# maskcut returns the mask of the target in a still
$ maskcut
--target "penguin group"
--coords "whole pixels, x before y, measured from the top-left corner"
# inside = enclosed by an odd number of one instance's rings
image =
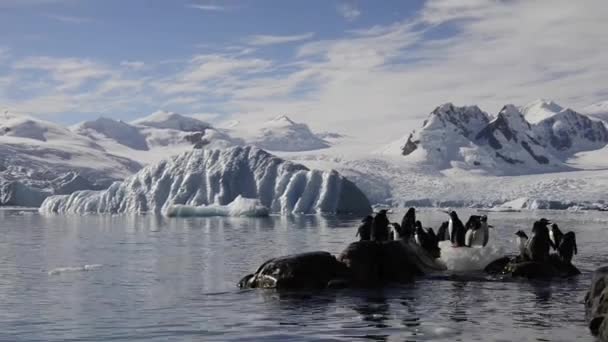
[[[439,241],[450,241],[453,247],[484,247],[488,245],[490,234],[489,229],[494,227],[488,224],[488,218],[484,215],[471,215],[465,225],[455,211],[446,212],[449,216],[448,221],[443,222],[436,232],[431,228],[424,228],[420,220],[416,220],[416,211],[413,207],[408,209],[400,224],[395,222],[391,223],[387,215],[388,210],[381,210],[374,216],[365,217],[358,228],[357,235],[363,241],[383,241],[400,240],[417,244],[437,258],[440,254]],[[544,218],[533,223],[531,238],[522,229],[516,232],[519,253],[518,260],[525,261],[547,262],[553,257],[558,258],[563,262],[570,264],[573,257],[578,253],[575,233],[571,231],[564,234],[557,225]],[[552,249],[556,252],[551,254]]]
[[[487,215],[471,215],[465,226],[462,222],[455,211],[446,212],[449,216],[449,220],[442,223],[438,231],[438,237],[439,241],[450,241],[453,247],[485,247],[489,241],[489,228],[494,228],[488,222]]]
[[[438,245],[439,239],[432,228],[424,228],[419,220],[416,220],[416,213],[414,208],[409,208],[402,220],[400,224],[395,222],[391,223],[387,215],[387,210],[381,210],[374,216],[368,216],[363,219],[357,231],[357,236],[359,236],[361,241],[376,241],[380,242],[384,241],[399,240],[416,243],[435,257],[439,257],[439,249]]]
[[[518,249],[520,253],[518,258],[522,261],[546,262],[552,257],[551,253],[551,249],[556,250],[556,255],[562,262],[570,264],[573,256],[577,254],[577,250],[576,237],[574,232],[570,231],[564,235],[557,225],[544,218],[533,223],[532,235],[529,239],[525,232],[521,230],[516,232]],[[551,228],[548,227],[551,223]]]

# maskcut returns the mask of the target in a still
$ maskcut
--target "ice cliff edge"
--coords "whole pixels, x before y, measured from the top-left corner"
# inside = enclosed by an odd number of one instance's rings
[[[44,201],[40,208],[40,213],[66,213],[73,214],[96,213],[164,213],[171,205],[226,205],[240,195],[246,198],[256,198],[273,213],[287,214],[344,213],[365,214],[371,212],[371,206],[367,198],[356,185],[335,171],[324,171],[310,170],[302,165],[283,160],[261,149],[251,146],[239,146],[221,150],[217,149],[193,150],[144,168],[124,181],[113,183],[108,189],[101,191],[78,191],[68,195],[51,196]]]

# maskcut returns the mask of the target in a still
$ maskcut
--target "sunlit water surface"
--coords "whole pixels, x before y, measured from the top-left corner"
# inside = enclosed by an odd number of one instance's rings
[[[514,232],[519,229],[529,230],[533,219],[546,216],[559,223],[564,230],[575,230],[580,252],[573,262],[584,272],[579,278],[550,282],[506,281],[488,280],[478,276],[468,278],[440,277],[421,279],[412,284],[376,290],[331,290],[315,292],[278,293],[270,290],[240,290],[234,285],[242,276],[253,271],[269,257],[324,249],[337,254],[353,240],[358,219],[310,216],[251,219],[232,218],[168,219],[150,216],[125,216],[45,217],[34,213],[0,210],[0,340],[80,341],[137,340],[155,341],[178,340],[270,340],[279,341],[340,340],[349,341],[362,339],[396,341],[442,340],[447,341],[593,341],[585,325],[583,302],[593,269],[608,262],[608,213],[543,212],[539,213],[490,213],[490,220],[497,228],[492,240],[514,252]],[[425,225],[437,227],[446,215],[433,209],[418,214]],[[402,213],[393,213],[391,219],[400,221]],[[462,211],[461,217],[471,213]]]

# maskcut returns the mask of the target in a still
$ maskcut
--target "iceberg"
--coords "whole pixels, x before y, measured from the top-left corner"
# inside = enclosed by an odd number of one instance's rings
[[[263,217],[269,216],[269,209],[265,206],[257,199],[251,199],[245,198],[239,195],[234,201],[227,205],[207,205],[199,206],[179,205],[169,206],[166,210],[164,214],[169,217],[200,217],[223,216]]]
[[[68,195],[51,196],[44,201],[39,209],[40,213],[66,213],[73,214],[96,213],[167,213],[169,208],[177,205],[198,206],[220,205],[225,206],[232,202],[239,196],[256,199],[272,213],[289,214],[314,214],[323,213],[346,214],[367,214],[371,212],[369,200],[357,186],[334,170],[326,171],[310,170],[302,165],[283,160],[265,151],[253,146],[237,146],[226,149],[205,149],[188,151],[172,158],[146,167],[122,182],[114,182],[108,189],[101,191],[78,191]]]
[[[505,255],[505,251],[504,248],[491,244],[484,247],[452,247],[450,241],[440,241],[439,246],[441,249],[441,260],[446,266],[448,270],[457,272],[478,271],[482,271],[488,264]]]

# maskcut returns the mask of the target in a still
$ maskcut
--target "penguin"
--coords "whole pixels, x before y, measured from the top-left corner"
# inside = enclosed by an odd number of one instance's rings
[[[426,232],[426,235],[425,244],[423,248],[430,253],[433,257],[438,258],[440,257],[440,249],[438,243],[439,242],[437,236],[432,228],[428,228]]]
[[[483,247],[487,246],[487,245],[489,241],[489,234],[490,236],[489,230],[490,228],[494,228],[493,226],[488,224],[488,219],[486,215],[482,215],[481,218],[481,229],[483,236],[483,241],[482,245]]]
[[[397,223],[391,223],[390,225],[392,226],[391,233],[389,233],[393,236],[393,240],[398,240],[403,239],[402,230],[402,226]]]
[[[481,224],[481,216],[475,215],[471,215],[465,226],[466,227],[465,242],[465,246],[468,247],[479,246],[483,246],[483,240],[484,238],[482,233]]]
[[[550,234],[550,241],[551,239],[553,249],[556,250],[559,248],[562,239],[564,235],[556,224],[554,222],[551,227],[549,234]]]
[[[424,230],[420,221],[416,221],[415,226],[415,242],[422,247],[426,246],[427,242],[427,234]]]
[[[372,228],[371,239],[374,241],[384,241],[388,240],[389,234],[389,228],[388,226],[390,222],[387,217],[387,210],[383,209],[378,212],[374,218],[372,224]]]
[[[415,208],[409,208],[402,220],[401,225],[402,234],[401,238],[407,241],[408,240],[412,237],[414,236],[415,231],[415,227],[416,217]]]
[[[528,237],[524,231],[520,230],[519,230],[514,234],[517,236],[517,240],[516,240],[519,252],[520,252],[520,257],[525,260],[526,258],[526,248],[528,241]]]
[[[369,241],[371,238],[371,233],[373,218],[372,216],[368,215],[360,222],[363,222],[359,225],[356,236],[360,236],[360,241]]]
[[[466,230],[462,222],[455,211],[449,212],[450,218],[448,226],[448,230],[451,242],[454,247],[460,247],[465,246],[465,240]]]
[[[448,234],[448,227],[449,223],[448,221],[444,221],[438,229],[437,233],[437,237],[438,241],[441,241],[450,240]]]
[[[558,248],[558,254],[560,258],[563,262],[571,263],[572,257],[577,254],[577,249],[575,233],[571,231],[563,235],[561,242]]]
[[[535,222],[533,226],[532,235],[527,245],[526,250],[527,257],[532,261],[541,262],[548,260],[551,245],[551,241],[549,235],[549,230],[547,226],[550,222],[543,218],[540,220]]]

